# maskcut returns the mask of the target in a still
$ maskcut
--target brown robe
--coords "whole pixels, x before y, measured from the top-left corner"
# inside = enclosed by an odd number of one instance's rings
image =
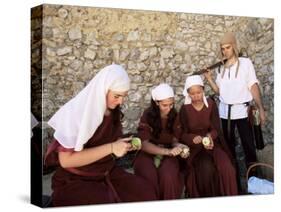
[[[177,157],[164,156],[159,167],[157,169],[154,164],[154,155],[141,151],[140,151],[137,156],[134,162],[134,168],[135,174],[144,178],[152,183],[157,191],[158,197],[160,200],[175,199],[180,198],[183,191],[184,186],[184,182],[182,173],[180,172],[179,161]],[[162,119],[162,131],[158,139],[154,138],[152,134],[152,128],[148,125],[147,118],[147,109],[142,116],[140,122],[138,129],[138,135],[142,141],[147,140],[152,143],[158,145],[163,145],[170,148],[173,140],[173,134],[169,133],[166,127],[167,123],[167,119]]]
[[[53,192],[52,197],[54,206],[61,206],[78,205],[123,202],[130,202],[141,201],[156,200],[156,192],[151,184],[143,179],[127,172],[121,168],[116,166],[114,158],[110,155],[90,164],[79,168],[65,169],[59,166],[56,171],[52,179],[52,186]],[[121,122],[117,127],[113,125],[112,115],[108,116],[105,116],[102,123],[92,137],[83,148],[88,148],[97,146],[115,141],[122,135],[121,126]],[[75,151],[72,149],[66,149],[59,145],[57,141],[55,140],[52,145],[53,147],[57,145],[56,151]]]
[[[190,104],[182,106],[175,123],[175,134],[180,141],[190,147],[190,156],[185,160],[185,164],[187,172],[186,185],[188,196],[193,197],[206,197],[213,196],[234,195],[238,194],[237,190],[236,173],[235,169],[233,165],[231,155],[223,138],[220,126],[220,121],[216,104],[213,100],[209,99],[208,100],[209,107],[204,106],[199,112]],[[211,150],[206,150],[201,143],[197,144],[193,144],[193,138],[198,135],[204,137],[208,133],[210,134],[214,142],[214,148]]]

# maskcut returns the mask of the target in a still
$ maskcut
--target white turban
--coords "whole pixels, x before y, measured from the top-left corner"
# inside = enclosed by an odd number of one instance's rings
[[[183,92],[184,97],[185,95],[185,103],[183,104],[191,104],[191,99],[187,91],[189,88],[195,85],[199,85],[203,87],[204,87],[204,84],[202,78],[198,75],[193,75],[186,78],[185,86]],[[208,105],[207,100],[204,93],[203,94],[203,101],[206,107],[208,107]]]
[[[153,89],[152,90],[151,92],[152,98],[154,101],[158,101],[166,99],[173,97],[174,97],[174,92],[172,88],[167,84],[164,83],[159,85]]]
[[[60,144],[66,148],[74,148],[75,151],[80,151],[83,149],[83,145],[91,138],[103,120],[106,109],[106,96],[109,90],[120,92],[128,91],[130,86],[130,81],[128,75],[122,66],[113,64],[105,67],[90,81],[88,85],[73,98],[60,108],[53,116],[48,123],[51,127],[55,129],[54,137],[57,139]]]

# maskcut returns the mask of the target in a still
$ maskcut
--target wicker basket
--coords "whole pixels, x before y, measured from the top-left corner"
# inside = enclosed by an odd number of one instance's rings
[[[249,176],[253,168],[258,167],[264,167],[268,168],[272,170],[272,174],[274,170],[274,167],[272,165],[265,163],[258,162],[256,163],[252,163],[254,164],[250,165],[247,171],[246,176],[247,182],[249,182]],[[274,177],[271,179],[274,180]],[[271,181],[270,179],[269,181]]]
[[[272,169],[273,172],[274,168],[272,165],[266,163],[256,162],[258,163],[253,163],[253,164],[249,166],[247,172],[246,177],[247,181],[249,179],[249,175],[253,168],[256,167],[261,166],[262,167],[266,167]]]

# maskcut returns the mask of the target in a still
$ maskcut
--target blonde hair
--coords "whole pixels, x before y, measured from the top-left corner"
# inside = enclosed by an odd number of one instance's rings
[[[230,32],[226,32],[222,38],[221,39],[220,44],[220,48],[219,53],[220,51],[220,57],[223,62],[224,57],[223,59],[223,54],[221,48],[222,45],[229,44],[231,45],[234,51],[234,53],[237,58],[239,57],[239,53],[237,41],[235,36],[234,33]],[[236,69],[235,78],[237,77],[238,71],[240,64],[238,59],[238,64]],[[223,79],[225,71],[225,70],[225,66],[221,76]]]

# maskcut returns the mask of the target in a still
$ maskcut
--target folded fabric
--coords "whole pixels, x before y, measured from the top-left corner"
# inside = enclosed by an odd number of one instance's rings
[[[254,194],[273,194],[274,192],[274,183],[271,182],[267,180],[258,178],[253,176],[249,178],[248,183],[248,192]]]

